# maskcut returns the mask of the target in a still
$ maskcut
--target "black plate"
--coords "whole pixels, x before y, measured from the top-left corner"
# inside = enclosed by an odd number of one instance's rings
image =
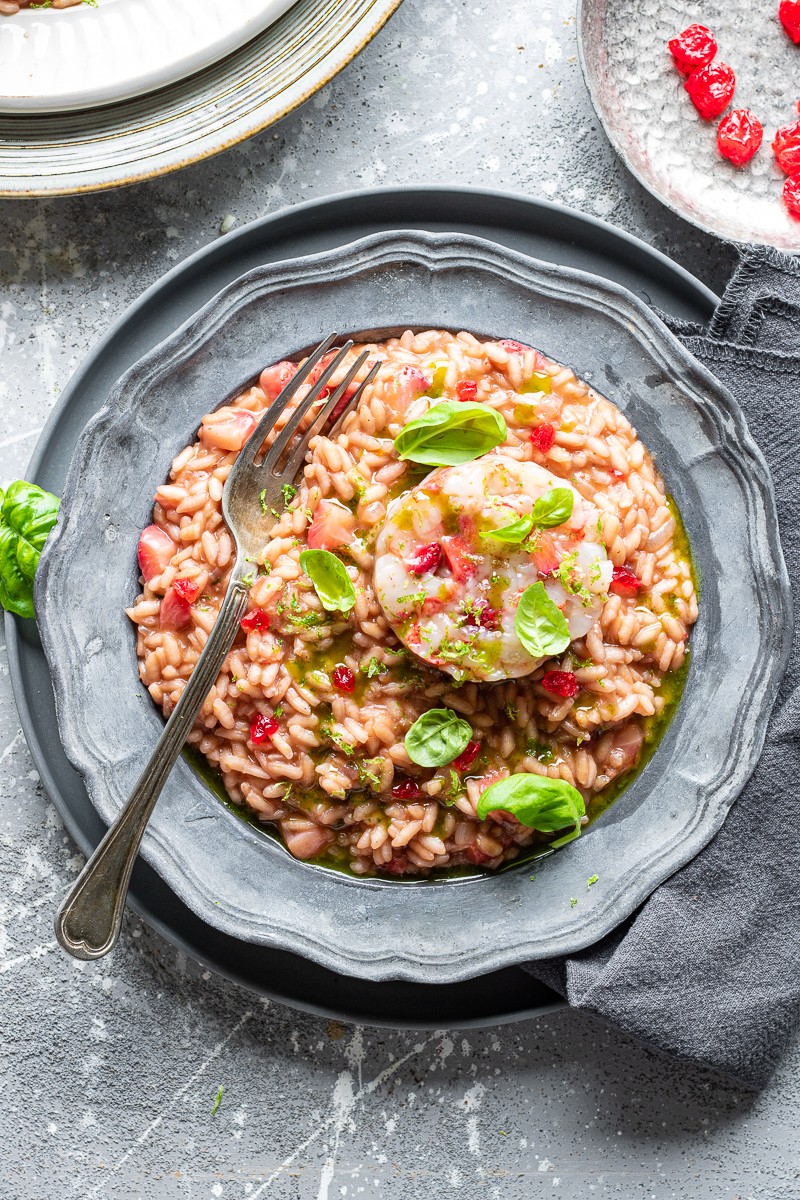
[[[547,261],[576,267],[615,280],[652,305],[689,320],[707,321],[717,301],[714,294],[676,264],[635,238],[572,210],[514,195],[470,189],[381,189],[312,201],[262,219],[212,244],[186,261],[145,292],[95,348],[66,387],[43,432],[30,463],[30,479],[59,495],[75,443],[84,424],[104,403],[113,384],[127,368],[234,278],[262,263],[312,253],[386,229],[416,228],[473,233]],[[340,976],[293,955],[241,942],[211,929],[190,912],[142,859],[138,861],[133,875],[129,902],[145,921],[192,958],[247,987],[294,1006],[333,1017],[395,1027],[443,1028],[498,1024],[536,1015],[563,1004],[558,996],[516,967],[457,984],[430,986],[402,982],[370,983]],[[6,615],[5,625],[11,677],[23,729],[42,782],[82,851],[87,854],[99,841],[105,829],[90,803],[80,777],[70,766],[58,741],[52,687],[35,625]]]

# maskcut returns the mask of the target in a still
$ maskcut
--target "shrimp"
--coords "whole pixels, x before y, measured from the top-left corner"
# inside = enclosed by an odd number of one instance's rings
[[[494,681],[530,674],[545,660],[533,657],[522,644],[515,629],[516,610],[524,590],[542,579],[548,595],[565,615],[572,640],[584,637],[599,616],[613,571],[604,547],[588,539],[587,532],[596,528],[599,511],[566,482],[537,464],[519,462],[498,452],[459,466],[439,468],[391,504],[377,540],[374,576],[376,595],[393,630],[411,652],[459,680]],[[571,509],[562,524],[547,529],[530,525],[536,501],[551,494],[556,487],[571,492]],[[521,520],[511,542],[493,534]]]

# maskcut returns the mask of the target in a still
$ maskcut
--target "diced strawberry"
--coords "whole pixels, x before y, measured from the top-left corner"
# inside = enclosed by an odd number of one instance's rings
[[[623,566],[613,568],[612,580],[609,586],[609,590],[619,595],[628,597],[636,595],[642,587],[642,583],[633,571]]]
[[[312,523],[308,532],[308,548],[331,550],[352,543],[355,537],[355,515],[342,505],[334,501],[323,499],[319,503],[315,511]]]
[[[406,635],[406,641],[412,645],[419,645],[421,641],[420,623],[417,621],[412,624]]]
[[[306,384],[310,386],[318,381],[326,369],[336,356],[339,351],[333,350],[324,355],[317,365],[310,372],[306,380]]]
[[[499,627],[500,613],[485,600],[478,600],[466,615],[465,624],[469,626],[479,626],[488,630],[495,630]]]
[[[461,380],[456,386],[456,396],[457,400],[462,402],[469,401],[475,401],[477,393],[477,384],[475,381]]]
[[[442,548],[449,567],[454,579],[461,583],[465,582],[475,574],[476,566],[472,557],[467,550],[466,542],[458,535],[444,538],[442,542]]]
[[[407,870],[407,859],[402,855],[395,854],[388,862],[381,864],[380,871],[396,876],[401,876],[405,874]]]
[[[162,574],[169,564],[177,548],[175,542],[165,531],[155,524],[151,524],[142,531],[138,544],[138,561],[141,572],[146,582]]]
[[[456,771],[460,772],[468,770],[474,763],[480,754],[481,748],[481,743],[476,740],[471,740],[461,754],[452,761],[451,765]]]
[[[200,440],[206,447],[221,449],[227,451],[240,451],[254,430],[258,420],[251,411],[229,408],[224,419],[218,419],[202,424],[200,431]]]
[[[278,732],[279,726],[278,720],[273,716],[256,713],[251,722],[250,731],[250,741],[255,745],[261,744]]]
[[[485,853],[476,845],[472,845],[466,848],[465,853],[466,857],[475,865],[483,865],[491,861],[491,857]]]
[[[561,560],[554,541],[552,537],[546,533],[540,533],[535,542],[531,554],[532,561],[541,575],[549,575],[558,568]]]
[[[395,381],[400,411],[404,411],[412,401],[425,392],[431,387],[432,381],[416,367],[406,363],[398,372]]]
[[[532,429],[529,438],[532,445],[541,453],[546,454],[553,447],[555,436],[555,429],[550,423],[542,423]]]
[[[407,562],[407,568],[411,574],[418,576],[434,572],[440,564],[442,556],[442,548],[439,543],[435,542],[417,548]]]
[[[259,377],[259,385],[269,399],[274,400],[296,373],[298,368],[296,364],[287,360],[283,360],[264,369]]]
[[[396,799],[407,801],[417,800],[423,798],[423,792],[417,782],[408,778],[394,785],[391,790],[391,795]]]
[[[579,687],[576,676],[573,672],[553,670],[546,673],[541,680],[542,686],[550,693],[562,698],[574,698],[577,694]]]
[[[263,609],[257,608],[247,613],[242,619],[240,624],[242,629],[246,634],[255,631],[267,631],[270,627],[270,615]]]
[[[179,577],[174,580],[162,599],[159,612],[159,623],[161,628],[182,629],[191,623],[191,608],[200,591],[199,585],[195,581]]]
[[[354,672],[345,664],[339,664],[334,669],[331,676],[334,686],[340,691],[346,694],[351,694],[355,692],[356,681]]]

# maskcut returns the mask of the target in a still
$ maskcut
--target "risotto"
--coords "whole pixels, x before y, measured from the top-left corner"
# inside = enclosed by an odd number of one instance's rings
[[[14,15],[23,9],[30,7],[45,7],[40,0],[0,0],[0,15]],[[91,2],[91,0],[51,0],[46,6],[55,10],[71,8],[83,3]]]
[[[312,440],[302,477],[284,486],[284,507],[264,511],[264,550],[252,572],[248,614],[188,741],[220,776],[231,802],[278,832],[293,856],[347,869],[359,875],[424,876],[443,869],[492,868],[572,838],[632,777],[651,751],[679,695],[689,633],[699,611],[691,561],[678,514],[645,446],[621,411],[561,365],[520,343],[431,330],[352,349],[348,363],[363,349],[384,365],[333,435]],[[220,511],[224,481],[257,419],[297,368],[285,361],[264,369],[258,384],[202,419],[197,439],[176,457],[139,544],[142,593],[127,613],[135,624],[141,679],[166,717],[172,711],[213,626],[232,569],[234,548]]]

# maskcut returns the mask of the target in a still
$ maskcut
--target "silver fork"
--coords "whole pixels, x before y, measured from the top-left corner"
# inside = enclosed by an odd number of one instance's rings
[[[236,559],[224,599],[210,636],[130,798],[87,863],[56,914],[55,931],[60,945],[77,959],[95,960],[110,952],[118,939],[130,877],[145,828],[163,787],[232,644],[247,606],[256,561],[264,546],[263,512],[280,502],[283,484],[294,480],[303,463],[310,439],[325,428],[369,355],[364,351],[322,406],[307,430],[298,436],[299,427],[352,347],[349,340],[329,363],[260,459],[265,439],[295,393],[333,345],[337,335],[331,335],[317,347],[264,414],[231,468],[222,496],[223,515],[236,544]],[[381,363],[376,363],[331,423],[335,430],[377,373]]]

